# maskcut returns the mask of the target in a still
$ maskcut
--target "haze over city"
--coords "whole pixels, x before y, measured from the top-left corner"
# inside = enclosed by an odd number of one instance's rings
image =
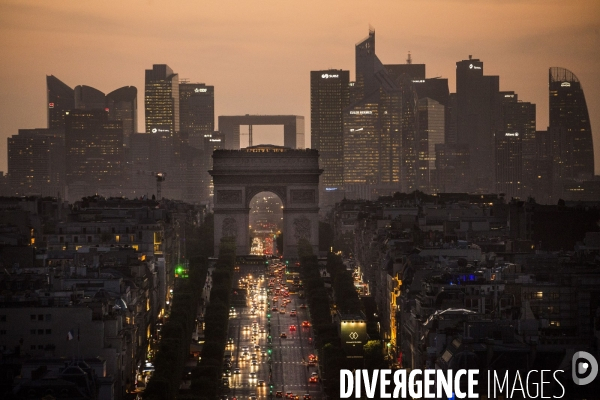
[[[548,124],[548,68],[554,66],[567,68],[577,75],[585,92],[594,137],[595,171],[600,172],[600,78],[596,75],[600,57],[600,4],[593,0],[569,1],[450,1],[444,0],[404,1],[286,2],[267,1],[176,2],[141,1],[127,2],[69,2],[1,1],[0,6],[0,41],[3,53],[0,63],[0,87],[3,93],[0,113],[0,171],[7,168],[6,139],[19,129],[46,127],[46,75],[54,75],[70,86],[89,85],[107,93],[121,86],[132,85],[138,87],[138,132],[144,132],[143,98],[144,70],[158,63],[168,64],[183,78],[215,86],[215,115],[256,114],[297,114],[306,117],[306,146],[310,146],[310,71],[329,68],[349,69],[354,78],[354,45],[368,35],[369,24],[377,31],[377,55],[388,63],[404,63],[410,50],[413,62],[427,64],[427,77],[441,76],[449,79],[450,91],[455,89],[455,63],[471,55],[483,61],[486,75],[500,75],[500,90],[515,90],[521,100],[537,104],[537,129],[545,129]],[[258,127],[254,132],[254,143],[284,144],[281,128]]]

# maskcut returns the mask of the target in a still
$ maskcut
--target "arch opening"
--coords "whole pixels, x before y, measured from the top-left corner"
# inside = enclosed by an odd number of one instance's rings
[[[283,202],[277,194],[269,191],[262,191],[253,196],[249,205],[249,228],[250,250],[251,254],[256,255],[273,255],[277,256],[283,254],[283,249],[277,243],[282,234],[283,228]]]

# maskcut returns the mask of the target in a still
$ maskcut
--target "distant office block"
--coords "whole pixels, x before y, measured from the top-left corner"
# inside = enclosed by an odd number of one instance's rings
[[[349,105],[349,71],[330,69],[332,70],[311,71],[310,75],[311,81],[311,147],[318,150],[320,155],[319,164],[324,171],[320,179],[321,192],[326,188],[330,191],[340,190],[343,185],[343,154],[344,142],[343,111],[345,107]]]
[[[74,94],[74,90],[54,76],[52,75],[46,77],[47,89],[48,124],[48,129],[64,129],[65,125],[64,120],[65,112],[75,108]]]
[[[106,107],[108,110],[108,116],[111,121],[121,121],[123,127],[124,145],[129,148],[129,137],[137,131],[137,88],[133,86],[125,86],[111,92],[106,95]]]
[[[189,145],[202,150],[203,139],[204,135],[211,134],[214,130],[214,86],[208,86],[203,83],[190,83],[187,82],[179,84],[180,129],[183,136],[187,138]]]
[[[145,121],[146,133],[159,134],[172,137],[174,133],[180,131],[179,110],[179,81],[178,74],[174,73],[171,68],[164,64],[160,65],[155,64],[152,69],[145,71]]]
[[[8,162],[9,184],[13,194],[20,196],[32,194],[38,194],[44,196],[64,196],[65,170],[64,129],[21,129],[18,134],[8,138]]]
[[[123,149],[123,130],[121,121],[109,121],[107,112],[103,110],[72,110],[65,117],[66,126],[65,133],[66,170],[66,180],[69,185],[81,182],[92,189],[96,189],[103,186],[118,187],[122,182],[124,160]]]
[[[494,191],[494,134],[500,127],[499,76],[483,76],[483,62],[470,56],[468,60],[463,60],[456,63],[457,137],[458,143],[468,145],[471,159],[470,163],[469,192],[484,193]]]
[[[591,178],[594,174],[594,159],[591,127],[584,93],[581,83],[575,74],[565,68],[553,67],[549,69],[549,106],[550,128],[560,128],[566,130],[567,138],[572,144],[573,153],[571,170],[566,178],[577,178],[584,177]]]

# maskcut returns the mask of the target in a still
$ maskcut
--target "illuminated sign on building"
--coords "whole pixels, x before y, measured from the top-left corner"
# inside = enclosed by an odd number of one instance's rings
[[[514,94],[505,94],[505,96],[503,97],[508,98],[514,98]]]
[[[326,187],[325,190],[328,191],[335,191],[339,189],[336,187]]]
[[[152,134],[153,133],[170,133],[170,129],[160,128],[155,128],[157,127],[151,129]]]
[[[423,83],[426,81],[424,80],[412,80],[413,83]]]
[[[356,132],[363,131],[364,128],[360,128],[356,129],[352,128],[351,127],[350,132]]]
[[[561,87],[569,87],[571,86],[570,82],[562,82],[561,85]]]
[[[210,142],[221,142],[221,139],[209,139]]]
[[[519,135],[519,133],[517,132],[509,132],[505,133],[505,136],[510,137],[518,137]]]
[[[199,93],[207,92],[207,89],[205,88],[196,88],[195,87],[194,92]]]
[[[320,76],[324,79],[335,78],[339,78],[339,75],[337,74],[323,74]]]
[[[340,334],[343,347],[348,358],[363,358],[363,346],[367,343],[368,339],[366,324],[366,322],[361,320],[342,320],[340,323]]]
[[[471,64],[469,65],[469,69],[482,69],[481,66],[478,66]]]
[[[357,110],[356,111],[352,111],[348,112],[351,114],[358,115],[368,115],[373,114],[373,112],[369,110]]]

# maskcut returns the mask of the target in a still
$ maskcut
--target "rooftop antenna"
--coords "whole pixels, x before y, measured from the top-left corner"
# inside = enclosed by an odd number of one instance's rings
[[[412,64],[411,52],[409,50],[408,53],[408,57],[406,61],[407,64]]]

